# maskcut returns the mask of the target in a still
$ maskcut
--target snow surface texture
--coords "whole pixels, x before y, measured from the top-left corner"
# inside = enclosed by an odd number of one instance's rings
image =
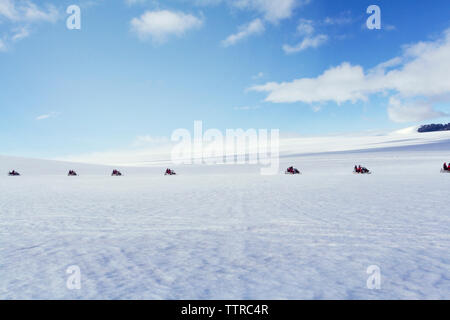
[[[4,171],[15,169],[22,173],[21,177],[0,176],[0,299],[299,299],[450,299],[450,174],[439,173],[442,163],[450,160],[448,141],[440,142],[441,148],[395,149],[361,152],[282,157],[279,176],[260,176],[258,166],[188,166],[176,168],[177,176],[163,176],[164,168],[119,168],[126,176],[110,177],[110,168],[0,157],[0,168]],[[68,266],[77,265],[81,271],[81,290],[69,290],[66,286]],[[381,268],[381,289],[369,290],[366,285],[370,264]],[[375,173],[367,176],[351,174],[354,164],[365,165]],[[289,164],[302,170],[300,177],[281,174]],[[80,177],[66,177],[68,169],[76,169]]]

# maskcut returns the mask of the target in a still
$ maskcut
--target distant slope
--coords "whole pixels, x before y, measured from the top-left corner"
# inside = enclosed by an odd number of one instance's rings
[[[300,138],[291,139],[288,141],[282,141],[280,148],[280,154],[284,156],[297,155],[335,153],[369,152],[414,150],[433,151],[450,151],[450,131],[432,132],[425,135],[417,132],[417,127],[411,127],[386,134],[374,134],[362,136],[353,135],[322,137]]]
[[[8,172],[14,169],[23,175],[33,174],[32,175],[42,174],[49,175],[47,174],[63,175],[67,174],[70,169],[74,170],[81,174],[93,174],[101,172],[110,173],[111,167],[99,165],[84,164],[50,160],[34,159],[9,156],[0,156],[0,176],[7,175]]]
[[[353,134],[319,137],[305,137],[285,138],[280,140],[280,156],[283,157],[337,153],[383,152],[420,151],[428,152],[437,151],[450,152],[450,131],[430,132],[426,134],[417,132],[417,127],[412,127],[388,133],[359,135]],[[87,155],[73,156],[67,159],[47,160],[28,159],[6,156],[0,156],[0,176],[13,169],[25,174],[29,173],[36,174],[66,174],[71,168],[81,174],[109,174],[114,167],[127,167],[126,171],[130,173],[143,172],[137,169],[145,167],[147,172],[159,172],[161,167],[172,166],[170,154],[171,148],[167,147],[164,153],[155,152],[151,149],[98,153]],[[257,150],[256,146],[252,146],[252,150]]]

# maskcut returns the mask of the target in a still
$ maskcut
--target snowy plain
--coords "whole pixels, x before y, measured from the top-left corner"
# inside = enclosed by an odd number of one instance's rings
[[[406,132],[385,139],[379,147],[358,147],[330,152],[311,151],[303,154],[295,148],[282,154],[279,175],[261,176],[257,165],[181,166],[175,168],[179,175],[167,177],[162,175],[164,167],[121,167],[124,177],[110,177],[111,167],[6,157],[0,157],[0,169],[5,173],[13,168],[22,173],[21,177],[0,176],[0,299],[450,299],[450,174],[440,174],[443,161],[450,162],[450,133],[418,135]],[[367,267],[377,264],[381,271],[381,290],[367,289]],[[66,286],[68,266],[79,266],[81,273],[81,290],[69,290]],[[354,164],[366,165],[374,174],[364,176],[351,174]],[[284,175],[283,171],[289,164],[297,167],[304,173],[299,176]],[[68,169],[76,169],[81,176],[66,177]]]

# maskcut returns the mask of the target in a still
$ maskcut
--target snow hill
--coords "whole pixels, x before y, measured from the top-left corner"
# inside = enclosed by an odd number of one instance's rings
[[[335,135],[316,137],[307,137],[303,136],[299,137],[282,137],[280,140],[280,154],[282,157],[293,156],[301,156],[315,154],[321,154],[335,152],[363,152],[367,150],[373,151],[402,150],[441,150],[450,146],[450,131],[422,133],[417,132],[417,126],[391,132],[369,132],[365,134],[357,134]],[[59,159],[59,160],[90,164],[94,163],[101,164],[108,164],[112,166],[128,166],[140,167],[163,166],[170,164],[171,152],[173,145],[169,143],[158,146],[136,149],[123,150],[68,156]],[[250,146],[250,150],[257,150],[257,146]]]
[[[347,137],[307,138],[289,143],[282,153],[280,175],[260,176],[259,167],[250,165],[196,166],[177,166],[178,176],[162,176],[164,167],[121,167],[125,177],[110,177],[111,167],[0,156],[0,219],[0,299],[308,299],[450,299],[450,215],[449,204],[450,174],[441,174],[439,170],[444,161],[450,162],[449,132],[425,133],[398,132],[387,135],[364,137]],[[367,289],[367,267],[377,264],[381,271],[381,289]],[[67,289],[67,267],[77,265],[81,273],[81,290]],[[367,165],[375,174],[364,176],[351,174],[354,164]],[[304,173],[300,176],[283,175],[282,170],[293,164]],[[7,177],[6,172],[12,169],[22,172],[22,177]],[[80,177],[66,177],[68,169],[78,170]]]

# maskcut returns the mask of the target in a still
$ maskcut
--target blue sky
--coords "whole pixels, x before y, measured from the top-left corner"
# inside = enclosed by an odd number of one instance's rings
[[[140,141],[163,142],[177,128],[192,128],[194,120],[202,120],[206,128],[277,128],[284,134],[317,135],[375,130],[392,130],[422,123],[450,121],[450,49],[449,0],[424,1],[306,0],[164,0],[92,0],[76,1],[0,0],[0,154],[34,157],[56,158],[77,154],[132,148]],[[66,8],[73,4],[81,7],[81,30],[66,29]],[[366,8],[374,3],[381,8],[381,30],[368,30]]]

